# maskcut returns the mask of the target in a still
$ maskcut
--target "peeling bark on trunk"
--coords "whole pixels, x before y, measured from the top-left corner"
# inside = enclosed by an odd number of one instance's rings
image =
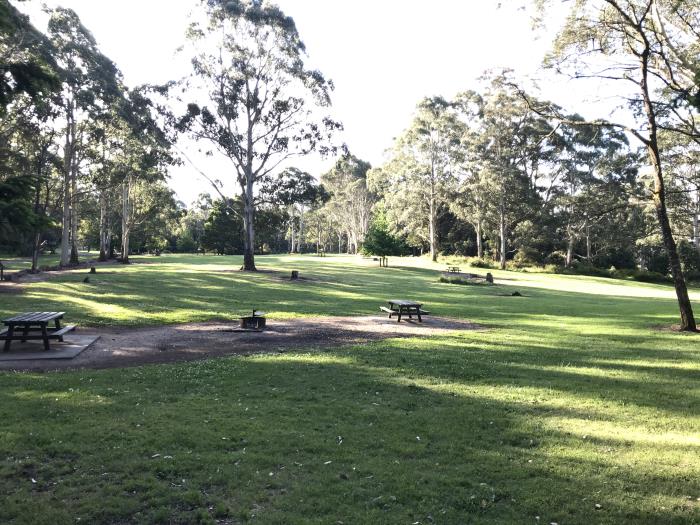
[[[586,227],[586,256],[587,262],[591,263],[592,259],[592,243],[590,231],[590,226],[587,222],[585,229]]]
[[[506,210],[505,197],[503,193],[506,189],[502,188],[499,200],[499,208],[498,206],[499,214],[499,261],[500,269],[505,270],[506,266],[507,240]]]
[[[31,273],[35,273],[38,268],[38,261],[41,237],[41,231],[38,227],[35,231],[33,245],[32,254]],[[42,172],[41,166],[38,171],[35,190],[34,213],[37,217],[41,210],[40,206],[41,192],[41,184],[40,184]]]
[[[78,264],[79,260],[78,253],[77,239],[78,221],[78,202],[77,179],[77,170],[75,164],[72,169],[71,184],[71,199],[70,240],[71,244],[70,261],[71,264]]]
[[[576,239],[573,229],[569,223],[567,226],[567,250],[566,254],[565,265],[567,268],[571,266],[573,262],[574,246]]]
[[[297,249],[298,253],[302,253],[303,246],[304,232],[304,210],[303,206],[300,206],[299,227],[299,234],[297,242]]]
[[[481,221],[476,221],[476,236],[477,254],[477,258],[482,259],[483,257],[483,251],[482,230],[482,226]]]
[[[292,206],[291,221],[291,240],[290,253],[294,253],[295,249],[295,244],[296,240],[295,233],[296,229],[295,220],[294,209]]]
[[[131,178],[129,175],[122,184],[122,244],[121,259],[123,263],[129,263],[129,254],[130,216],[130,190]]]
[[[700,211],[700,190],[696,190],[695,195],[695,206],[693,216],[693,240],[694,246],[696,250],[700,251],[700,223],[699,219]]]
[[[107,261],[108,252],[107,221],[107,199],[104,191],[102,191],[99,198],[100,204],[100,220],[99,243],[99,261]]]
[[[500,260],[500,269],[505,270],[506,268],[507,239],[507,229],[505,219],[503,212],[500,215],[499,226],[500,248],[500,252],[499,256]]]
[[[63,162],[63,189],[62,216],[61,244],[60,265],[65,266],[69,265],[70,261],[70,249],[71,189],[72,151],[72,143],[71,139],[72,125],[70,106],[67,109],[67,122],[65,136]]]
[[[431,260],[435,263],[437,260],[437,252],[436,229],[436,222],[437,222],[435,206],[435,201],[431,194],[429,205],[429,232],[430,254]]]
[[[243,269],[246,271],[257,271],[254,260],[255,233],[254,230],[254,200],[252,175],[248,176],[243,197],[244,201],[244,260]]]

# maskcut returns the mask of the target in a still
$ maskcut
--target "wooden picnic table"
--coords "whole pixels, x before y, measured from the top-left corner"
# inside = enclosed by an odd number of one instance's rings
[[[44,350],[50,350],[49,339],[56,339],[63,342],[63,335],[75,329],[75,325],[61,326],[61,320],[64,316],[66,312],[26,312],[4,320],[2,321],[7,328],[0,333],[0,339],[4,339],[4,351],[8,352],[12,341],[43,340],[44,344]],[[55,323],[53,329],[47,326],[52,321]],[[29,332],[40,332],[40,334],[33,335]],[[15,333],[21,331],[21,333]]]
[[[397,315],[397,322],[400,322],[402,317],[408,315],[408,317],[412,319],[413,315],[417,315],[419,323],[423,321],[421,315],[426,315],[430,313],[422,309],[422,304],[411,300],[395,299],[387,300],[390,308],[380,307],[380,309],[388,313],[390,319],[393,315]]]
[[[448,266],[448,269],[447,269],[449,273],[460,273],[460,267],[456,266]]]

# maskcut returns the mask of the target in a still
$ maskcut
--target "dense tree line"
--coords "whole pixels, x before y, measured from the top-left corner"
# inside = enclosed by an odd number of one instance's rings
[[[0,0],[0,251],[33,255],[35,270],[41,249],[58,249],[62,266],[77,263],[80,249],[91,248],[103,259],[117,255],[126,263],[131,253],[172,251],[244,254],[244,269],[255,270],[255,254],[274,252],[327,252],[429,255],[434,262],[442,253],[472,257],[475,265],[501,267],[549,266],[552,270],[592,272],[610,275],[627,269],[641,278],[672,279],[677,292],[683,329],[695,329],[685,278],[697,278],[700,271],[700,132],[696,123],[700,97],[697,34],[700,6],[697,1],[651,0],[590,0],[574,3],[545,64],[555,70],[626,81],[629,110],[624,122],[593,120],[524,89],[510,71],[486,72],[478,89],[464,91],[451,98],[432,96],[419,101],[403,132],[392,142],[386,162],[374,167],[333,142],[340,124],[327,115],[333,84],[306,64],[305,48],[293,20],[272,4],[254,0],[204,0],[186,35],[184,50],[190,53],[192,74],[166,86],[125,86],[119,68],[104,54],[73,10],[51,9],[46,33],[39,31],[7,0]],[[228,158],[238,195],[223,195],[221,182],[209,177],[214,195],[205,194],[188,206],[178,201],[167,185],[168,167],[178,162],[173,144],[185,135],[206,152]],[[296,157],[314,152],[338,157],[326,173],[308,174],[292,166]],[[547,6],[559,0],[537,0],[543,25]]]

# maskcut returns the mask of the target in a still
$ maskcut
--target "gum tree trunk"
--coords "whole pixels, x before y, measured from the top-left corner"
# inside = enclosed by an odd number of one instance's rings
[[[477,254],[477,258],[482,259],[483,257],[483,252],[482,229],[482,224],[480,220],[476,222],[476,234]]]
[[[70,240],[71,244],[70,259],[70,264],[78,264],[79,260],[78,253],[77,239],[78,219],[78,202],[77,179],[77,170],[74,162],[71,179],[71,199]]]
[[[38,270],[38,260],[40,247],[41,237],[41,231],[37,228],[35,232],[33,246],[32,257],[31,272],[34,273]],[[34,213],[38,215],[40,208],[41,187],[40,182],[40,173],[36,184],[35,194]]]
[[[70,261],[70,248],[71,192],[71,173],[73,161],[73,145],[72,138],[73,132],[72,111],[72,107],[69,102],[66,111],[67,121],[65,135],[63,162],[63,189],[62,216],[61,244],[60,265],[65,266],[69,265]]]
[[[100,194],[100,221],[99,244],[99,261],[107,261],[108,252],[107,221],[107,200],[104,190]]]
[[[245,186],[244,199],[244,254],[243,269],[246,271],[257,271],[254,260],[255,235],[254,228],[254,200],[252,174],[246,177],[247,181]]]
[[[129,218],[130,212],[130,186],[131,178],[129,175],[122,184],[122,245],[121,258],[123,263],[129,263],[129,246],[130,224]]]
[[[502,202],[501,209],[499,215],[499,226],[500,248],[500,252],[499,256],[500,260],[500,269],[505,270],[506,268],[507,237],[507,230],[505,216],[504,204]]]
[[[291,218],[291,240],[290,253],[294,253],[295,249],[295,245],[296,239],[295,234],[296,230],[295,226],[295,220],[294,207],[292,207]]]
[[[649,138],[646,142],[648,156],[653,169],[654,177],[654,184],[653,199],[664,245],[666,250],[672,275],[681,317],[680,330],[685,331],[698,331],[681,266],[676,243],[673,237],[666,206],[666,198],[661,159],[658,144],[656,115],[650,97],[647,80],[648,72],[649,50],[648,46],[641,56],[641,70],[642,74],[640,84],[649,130]]]

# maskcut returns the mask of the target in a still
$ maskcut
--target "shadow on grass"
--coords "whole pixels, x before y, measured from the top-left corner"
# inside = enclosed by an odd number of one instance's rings
[[[400,523],[435,520],[444,523],[523,523],[541,517],[542,522],[589,523],[594,512],[596,523],[689,523],[699,518],[698,509],[686,496],[700,493],[697,461],[698,444],[677,429],[678,440],[663,437],[679,424],[673,398],[690,401],[689,378],[678,377],[677,392],[623,367],[624,379],[546,369],[558,363],[554,352],[533,351],[518,340],[485,351],[454,347],[461,340],[445,338],[443,347],[395,342],[320,353],[214,360],[192,364],[90,373],[2,376],[0,411],[4,422],[0,444],[0,487],[6,496],[0,510],[1,520],[66,523],[81,519],[88,522],[155,521],[157,512],[166,512],[176,521],[189,522],[220,509],[220,519],[274,523],[302,521],[310,517],[323,522]],[[587,366],[595,351],[571,356],[579,366]]]

